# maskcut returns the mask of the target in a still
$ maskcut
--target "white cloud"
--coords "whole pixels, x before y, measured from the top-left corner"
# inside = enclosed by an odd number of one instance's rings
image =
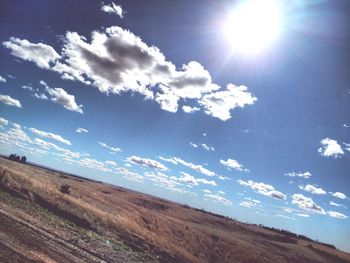
[[[330,201],[330,205],[334,206],[339,207],[347,208],[348,207],[342,204],[336,203],[332,201]]]
[[[20,108],[22,108],[21,102],[18,100],[13,98],[8,95],[6,95],[0,94],[0,103],[2,103],[6,105],[12,106]]]
[[[336,140],[330,139],[331,138],[326,138],[322,140],[321,141],[322,148],[321,146],[318,150],[318,152],[323,156],[328,157],[332,157],[337,158],[344,154],[344,152],[341,147]]]
[[[48,100],[48,98],[45,94],[41,93],[42,94],[34,93],[33,96],[38,99],[44,100]]]
[[[39,82],[42,86],[47,87],[48,87],[48,85],[44,80],[40,80]]]
[[[257,99],[242,86],[237,87],[232,84],[228,84],[226,89],[220,91],[221,87],[213,82],[210,74],[199,62],[191,61],[177,69],[173,63],[167,60],[157,47],[149,46],[131,32],[116,26],[106,29],[102,32],[96,31],[92,32],[91,43],[88,42],[86,37],[82,36],[75,32],[67,32],[63,40],[62,54],[58,55],[52,47],[40,43],[34,44],[24,40],[12,38],[2,44],[11,50],[12,54],[18,57],[32,61],[41,67],[47,68],[60,74],[63,79],[76,80],[95,87],[104,93],[120,94],[127,92],[142,94],[147,99],[156,100],[162,109],[171,112],[176,112],[183,101],[198,104],[204,109],[205,113],[223,120],[231,118],[230,111],[235,108],[253,104]],[[75,111],[81,111],[80,106],[75,105]],[[63,92],[57,89],[53,92]]]
[[[110,14],[114,14],[120,17],[121,18],[123,18],[123,10],[121,6],[119,5],[117,5],[113,2],[112,2],[109,4],[104,4],[102,1],[101,5],[101,9],[102,11]]]
[[[186,113],[192,113],[196,112],[200,110],[201,109],[197,107],[193,107],[186,105],[185,104],[182,108],[182,110]]]
[[[209,193],[209,194],[213,192],[207,189],[204,189],[203,192],[205,193]]]
[[[344,194],[340,192],[334,192],[336,193],[330,192],[329,192],[331,195],[340,199],[344,199],[342,200],[347,199],[349,198]]]
[[[286,200],[286,195],[281,192],[277,191],[272,185],[270,185],[260,182],[255,182],[251,180],[245,181],[244,181],[240,179],[236,181],[241,185],[249,187],[256,192],[269,197],[280,200]]]
[[[226,90],[222,91],[217,91],[210,94],[204,95],[202,99],[198,102],[205,108],[205,113],[214,117],[216,117],[224,121],[225,121],[231,118],[231,113],[229,112],[237,107],[243,108],[246,105],[250,105],[254,104],[257,99],[251,93],[247,91],[247,87],[243,86],[236,86],[232,84],[228,84]]]
[[[294,220],[296,219],[285,215],[277,214],[276,217],[279,217],[284,218],[290,220]]]
[[[26,85],[22,85],[21,88],[25,90],[34,91],[33,87]]]
[[[326,213],[323,208],[319,206],[309,197],[307,197],[301,194],[293,194],[292,199],[292,203],[296,205],[300,208],[304,210],[321,214],[325,214]]]
[[[344,129],[345,128],[349,128],[350,126],[346,124],[343,124]]]
[[[217,185],[215,181],[211,180],[209,180],[202,178],[196,178],[189,174],[184,172],[179,173],[181,174],[180,178],[177,180],[182,181],[188,183],[192,185],[198,186],[199,184],[200,183],[208,185],[216,186]]]
[[[349,217],[341,213],[333,211],[329,211],[327,212],[329,216],[340,219],[345,219]]]
[[[84,113],[82,109],[83,105],[78,105],[75,100],[75,96],[67,93],[64,89],[60,88],[52,88],[46,87],[47,92],[50,96],[51,101],[52,101],[62,106],[66,109],[72,111],[80,113]]]
[[[249,198],[245,198],[245,200],[243,201],[241,201],[239,205],[247,208],[251,208],[255,207],[262,208],[261,203],[259,200],[257,200]]]
[[[80,127],[79,126],[76,130],[77,133],[88,133],[88,130]]]
[[[319,195],[326,194],[327,192],[321,188],[317,187],[313,185],[308,184],[308,185],[303,186],[303,185],[298,186],[300,189],[310,193]]]
[[[194,143],[190,142],[190,145],[195,148],[198,148],[198,145]]]
[[[203,149],[207,151],[215,151],[215,148],[204,143],[199,144],[199,145],[192,142],[190,142],[190,145],[195,148],[201,147]]]
[[[116,162],[111,160],[107,160],[106,162],[105,160],[105,164],[113,166],[117,166],[117,163]]]
[[[350,151],[350,144],[348,143],[343,143],[345,147],[346,150],[349,151]]]
[[[123,151],[121,149],[116,147],[112,147],[108,145],[107,144],[102,142],[98,142],[99,145],[111,151],[111,153],[115,153]]]
[[[215,176],[215,172],[209,170],[205,168],[201,165],[197,165],[183,160],[182,159],[177,157],[171,158],[165,158],[160,156],[159,158],[164,161],[166,161],[175,164],[175,165],[180,164],[181,164],[187,167],[205,175],[210,176]]]
[[[0,75],[0,82],[6,83],[6,79]]]
[[[126,159],[126,162],[143,166],[156,169],[165,170],[165,171],[169,169],[158,161],[146,158],[144,158],[136,156],[131,156]]]
[[[4,126],[8,125],[9,122],[7,122],[9,121],[1,117],[0,118],[0,126]]]
[[[59,135],[43,131],[39,130],[35,128],[29,128],[29,129],[31,132],[36,134],[42,137],[44,137],[55,140],[68,145],[71,145],[71,142],[69,140],[65,139]]]
[[[210,146],[206,145],[208,144],[202,143],[201,146],[204,150],[209,151],[215,151],[214,147]]]
[[[304,217],[307,218],[310,216],[308,214],[298,213],[294,214],[300,217]]]
[[[232,201],[229,200],[220,195],[210,194],[204,194],[204,196],[213,200],[221,203],[225,205],[225,206],[229,206],[232,205]]]
[[[53,143],[49,142],[46,141],[39,138],[35,138],[33,142],[35,145],[46,150],[56,150],[56,151],[61,153],[63,157],[68,159],[71,158],[80,158],[81,156],[82,155],[78,152],[73,152],[67,149],[63,148],[60,147]]]
[[[7,48],[11,50],[11,54],[24,60],[30,61],[35,63],[38,67],[48,69],[50,68],[50,63],[54,63],[60,56],[51,46],[41,43],[30,43],[28,40],[12,37],[7,41],[3,42],[3,45]]]
[[[227,159],[226,161],[224,160],[220,160],[220,163],[225,166],[229,168],[230,170],[230,168],[234,169],[238,171],[242,171],[249,172],[249,169],[243,168],[243,165],[241,164],[237,161],[233,159]]]
[[[112,172],[112,170],[111,169],[106,167],[105,164],[105,163],[99,161],[91,158],[84,158],[80,160],[79,159],[78,164],[81,166],[91,169],[93,169],[104,172]]]
[[[308,179],[313,175],[310,172],[306,171],[307,172],[290,172],[285,174],[286,176],[293,177],[301,177],[307,179]]]

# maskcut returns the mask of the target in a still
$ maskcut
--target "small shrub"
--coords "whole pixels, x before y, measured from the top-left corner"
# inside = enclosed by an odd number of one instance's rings
[[[60,191],[61,192],[65,194],[70,194],[71,188],[69,185],[65,184],[61,186]]]

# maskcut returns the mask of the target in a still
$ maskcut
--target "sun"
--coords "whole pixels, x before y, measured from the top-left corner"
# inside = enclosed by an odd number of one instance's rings
[[[277,38],[281,29],[281,11],[277,0],[246,0],[240,5],[232,11],[224,25],[224,35],[228,40],[234,52],[245,53],[258,53],[270,46]]]

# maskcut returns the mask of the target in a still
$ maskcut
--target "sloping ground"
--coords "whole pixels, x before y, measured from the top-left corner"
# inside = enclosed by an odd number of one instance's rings
[[[215,215],[122,188],[96,182],[41,168],[14,162],[0,158],[0,189],[15,196],[27,199],[25,203],[42,207],[68,225],[74,223],[76,228],[83,229],[84,238],[78,238],[78,234],[70,228],[61,229],[56,236],[61,239],[66,236],[65,241],[73,239],[69,244],[74,245],[78,242],[81,251],[67,254],[66,251],[76,251],[50,236],[46,239],[54,240],[54,243],[42,242],[39,247],[48,247],[43,251],[51,251],[49,256],[55,254],[61,254],[73,257],[68,262],[79,262],[74,260],[74,255],[87,253],[91,257],[91,261],[84,260],[80,262],[104,262],[95,260],[101,258],[109,262],[139,262],[138,253],[123,254],[119,257],[128,257],[129,261],[123,259],[118,261],[119,255],[107,258],[102,257],[110,253],[118,253],[120,244],[113,249],[102,252],[107,246],[105,242],[111,240],[121,240],[132,249],[154,255],[162,262],[299,262],[350,262],[350,255],[326,246],[310,241],[303,240],[253,225],[248,225],[220,216]],[[6,216],[21,218],[27,213],[23,207],[11,210],[9,205],[0,198],[0,212],[4,210],[7,213],[0,213],[0,253],[13,253],[17,246],[10,246],[3,242],[2,235],[12,236],[13,240],[21,240],[22,231],[27,234],[31,232],[33,236],[40,231],[34,227],[40,225],[56,225],[45,217],[37,217],[36,212],[32,216],[37,219],[29,224],[15,227],[10,230]],[[89,242],[90,233],[98,233],[100,245],[93,246],[85,245],[96,241]],[[68,195],[58,191],[64,183],[71,187],[71,191]],[[30,239],[28,238],[27,250],[32,252]],[[17,254],[18,257],[26,255]],[[22,212],[22,217],[17,214]]]
[[[13,196],[0,190],[0,262],[55,262],[59,263],[68,262],[98,262],[102,263],[113,262],[121,262],[125,263],[140,262],[156,262],[149,257],[141,253],[134,252],[120,242],[97,234],[96,233],[77,226],[69,221],[59,217],[37,205]]]

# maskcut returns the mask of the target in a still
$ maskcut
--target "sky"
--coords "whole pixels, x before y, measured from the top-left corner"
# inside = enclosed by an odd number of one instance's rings
[[[266,0],[263,6],[245,5],[247,1],[166,1],[162,0],[105,2],[97,1],[34,1],[2,0],[0,10],[0,153],[25,155],[29,161],[89,178],[125,187],[231,217],[245,222],[262,224],[284,229],[332,244],[343,250],[350,251],[350,173],[350,1],[302,0],[283,1]],[[256,23],[250,22],[256,18],[261,19]]]

